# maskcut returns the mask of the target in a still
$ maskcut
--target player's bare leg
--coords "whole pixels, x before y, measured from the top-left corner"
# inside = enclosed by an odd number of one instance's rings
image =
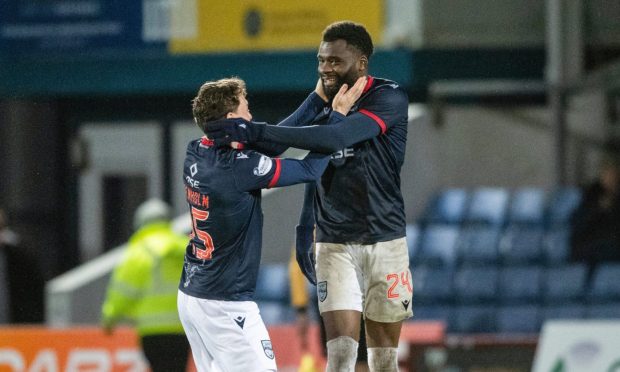
[[[357,357],[357,351],[360,332],[360,326],[361,312],[350,310],[325,311],[322,315],[325,326],[327,342],[327,372],[348,372],[354,370]]]
[[[370,371],[393,372],[398,371],[397,349],[402,325],[402,321],[391,323],[376,322],[366,318],[366,333],[368,349],[368,362]]]

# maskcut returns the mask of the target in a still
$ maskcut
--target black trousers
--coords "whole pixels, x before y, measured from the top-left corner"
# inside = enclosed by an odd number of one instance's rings
[[[150,365],[152,372],[168,372],[175,371],[184,372],[186,371],[190,348],[188,340],[184,334],[168,334],[166,335],[153,335],[145,336],[141,338],[142,347],[144,354]]]

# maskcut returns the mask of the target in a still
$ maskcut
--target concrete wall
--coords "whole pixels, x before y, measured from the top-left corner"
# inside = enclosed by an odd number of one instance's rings
[[[408,1],[396,0],[386,0],[386,27],[384,41],[386,46],[404,45],[416,48],[507,47],[540,46],[545,43],[546,0],[412,0]],[[584,7],[584,26],[586,42],[591,46],[600,47],[620,46],[620,2],[612,0],[572,0],[581,2]]]

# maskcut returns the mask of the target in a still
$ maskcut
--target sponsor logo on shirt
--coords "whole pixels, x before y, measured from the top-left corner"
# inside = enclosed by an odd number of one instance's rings
[[[350,157],[354,157],[355,156],[355,152],[354,148],[346,148],[336,152],[331,155],[331,159],[335,160],[338,159]]]
[[[266,156],[262,155],[257,166],[257,167],[254,168],[253,173],[256,176],[263,176],[267,174],[268,174],[272,167],[272,159]]]

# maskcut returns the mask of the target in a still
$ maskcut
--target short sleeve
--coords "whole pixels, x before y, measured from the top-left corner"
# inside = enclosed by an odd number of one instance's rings
[[[235,156],[232,169],[235,183],[239,191],[247,191],[273,187],[276,183],[280,175],[281,169],[280,159],[270,157],[255,151],[239,151]]]

